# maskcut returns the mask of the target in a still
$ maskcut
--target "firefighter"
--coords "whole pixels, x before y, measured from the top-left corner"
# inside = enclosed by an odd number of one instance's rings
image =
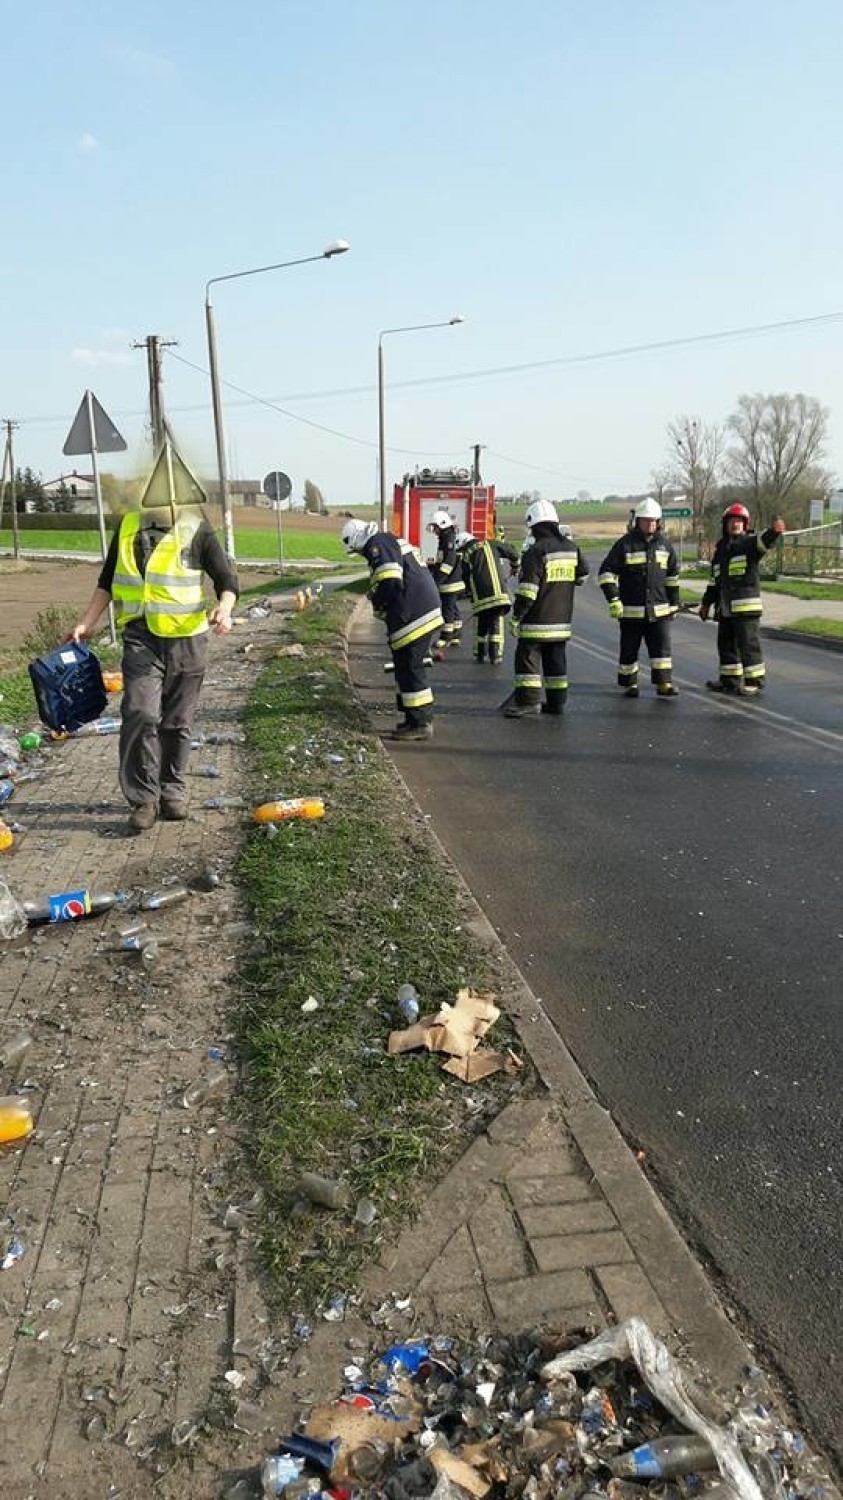
[[[568,693],[566,645],[571,635],[574,589],[588,574],[588,566],[575,542],[560,529],[554,504],[540,499],[527,509],[525,520],[530,537],[529,544],[522,553],[510,627],[516,638],[514,691],[500,707],[507,718],[523,718],[541,713],[561,715]],[[541,704],[542,681],[545,689],[545,703]]]
[[[501,561],[506,560],[514,573],[519,560],[515,549],[497,540],[487,540],[482,542],[469,533],[463,532],[457,536],[457,549],[462,562],[464,584],[470,596],[474,623],[474,659],[479,662],[487,660],[494,665],[502,662],[504,651],[504,621],[512,606],[510,597],[501,573]]]
[[[460,646],[462,626],[458,601],[464,590],[463,576],[456,545],[457,531],[454,521],[446,511],[439,509],[433,515],[427,529],[438,537],[438,546],[435,558],[428,564],[438,589],[443,622],[441,637],[436,645],[442,649]]]
[[[438,591],[429,571],[420,564],[412,547],[392,534],[379,531],[376,524],[350,518],[343,525],[341,536],[346,549],[364,556],[371,573],[369,593],[375,614],[386,622],[388,642],[392,656],[399,707],[405,716],[392,733],[392,738],[401,741],[422,741],[431,739],[433,731],[433,694],[428,680],[426,659],[442,623]]]
[[[750,512],[741,504],[732,504],[723,512],[722,535],[715,548],[711,566],[711,576],[700,607],[700,617],[706,621],[712,609],[718,624],[717,646],[719,661],[719,677],[705,684],[712,692],[754,697],[765,685],[765,666],[762,653],[759,624],[762,612],[759,573],[759,560],[785,531],[785,521],[777,517],[760,535],[750,530]]]
[[[670,619],[678,612],[679,598],[678,564],[674,550],[660,528],[662,509],[655,499],[647,497],[634,508],[634,525],[617,540],[599,567],[598,582],[608,603],[610,614],[620,623],[620,649],[617,682],[629,698],[639,697],[638,658],[643,639],[650,658],[651,681],[659,698],[676,698],[678,691],[672,682]]]

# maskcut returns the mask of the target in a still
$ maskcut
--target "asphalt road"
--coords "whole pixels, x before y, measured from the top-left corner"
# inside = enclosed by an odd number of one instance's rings
[[[769,687],[763,699],[724,703],[703,688],[716,663],[715,627],[681,615],[673,626],[677,701],[656,700],[642,671],[642,696],[630,702],[615,685],[617,630],[591,580],[578,595],[569,665],[571,692],[564,718],[507,721],[495,710],[511,686],[511,661],[494,669],[470,661],[470,637],[435,670],[437,718],[433,744],[394,746],[399,770],[589,1079],[629,1140],[646,1151],[647,1167],[684,1232],[716,1272],[722,1293],[739,1309],[746,1329],[785,1375],[809,1429],[843,1463],[843,1300],[841,1278],[843,871],[843,656],[807,646],[766,641]],[[374,622],[355,644],[354,672],[381,726],[394,719],[381,625]]]

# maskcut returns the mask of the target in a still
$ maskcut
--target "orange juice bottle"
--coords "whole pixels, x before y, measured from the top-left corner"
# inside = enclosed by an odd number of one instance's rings
[[[34,1123],[28,1100],[19,1096],[0,1097],[0,1145],[21,1140],[29,1136],[34,1128]]]
[[[257,807],[253,814],[254,822],[261,823],[276,822],[294,818],[319,819],[325,815],[325,804],[322,798],[294,798],[266,803]]]
[[[14,836],[12,831],[4,821],[0,818],[0,852],[10,849],[14,843]]]

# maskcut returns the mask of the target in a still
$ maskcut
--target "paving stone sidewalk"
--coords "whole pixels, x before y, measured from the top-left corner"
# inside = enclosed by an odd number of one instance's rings
[[[190,775],[191,821],[160,824],[142,838],[125,838],[126,808],[117,785],[115,738],[67,740],[39,756],[39,779],[22,785],[5,811],[27,830],[0,865],[0,875],[21,900],[68,889],[151,891],[213,863],[224,875],[220,888],[158,913],[110,912],[106,917],[37,929],[0,947],[0,1041],[23,1028],[35,1039],[16,1074],[3,1073],[3,1088],[29,1086],[38,1128],[25,1147],[0,1154],[0,1194],[5,1240],[14,1232],[25,1252],[0,1278],[0,1487],[11,1496],[146,1496],[153,1482],[138,1460],[174,1427],[217,1402],[220,1379],[229,1366],[235,1285],[236,1235],[222,1226],[226,1153],[231,1141],[225,1097],[198,1111],[182,1107],[183,1091],[209,1068],[209,1047],[227,1048],[222,1021],[240,946],[236,892],[229,878],[239,838],[235,815],[203,811],[199,804],[215,792],[242,790],[238,746],[205,747],[192,756],[191,772],[213,763],[223,772],[217,781]],[[227,728],[237,724],[254,670],[234,637],[213,644],[197,729]],[[119,929],[141,916],[162,939],[161,962],[147,972],[136,955],[115,952]]]

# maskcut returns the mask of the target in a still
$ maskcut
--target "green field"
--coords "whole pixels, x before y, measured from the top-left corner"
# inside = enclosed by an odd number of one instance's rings
[[[803,617],[787,625],[787,630],[808,635],[820,636],[843,641],[843,621],[822,617]]]
[[[283,533],[283,552],[285,560],[298,560],[316,557],[331,561],[343,559],[346,555],[338,533],[289,530],[285,527]],[[22,550],[72,552],[100,552],[100,540],[98,531],[22,531],[18,534]],[[278,558],[278,542],[276,529],[253,529],[235,530],[235,545],[238,557],[274,560]],[[0,531],[0,547],[12,548],[12,535],[8,528]]]

